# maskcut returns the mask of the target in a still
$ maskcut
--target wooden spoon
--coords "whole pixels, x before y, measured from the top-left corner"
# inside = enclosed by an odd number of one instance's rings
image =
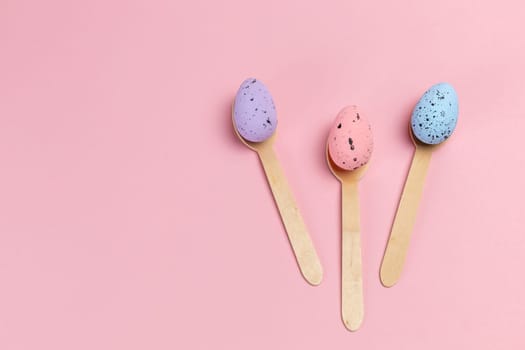
[[[360,236],[360,215],[358,189],[358,184],[363,175],[368,165],[364,165],[352,171],[344,170],[338,167],[330,157],[329,150],[327,144],[326,151],[326,157],[329,168],[336,178],[341,182],[342,192],[341,196],[342,200],[342,268],[341,272],[342,284],[341,296],[342,300],[341,310],[342,314],[342,319],[347,329],[351,331],[356,331],[361,326],[364,315],[362,275],[361,245]]]
[[[243,144],[257,153],[263,166],[265,173],[287,234],[301,272],[305,279],[312,285],[318,285],[322,282],[323,272],[322,267],[313,244],[292,194],[291,190],[273,149],[276,133],[275,131],[267,140],[260,142],[251,142],[243,138],[238,132],[235,126],[235,121],[233,121],[235,133]],[[233,118],[233,112],[234,106],[232,106],[232,120]]]
[[[399,280],[406,257],[409,244],[423,190],[426,175],[433,151],[447,140],[452,134],[456,126],[458,115],[458,102],[457,93],[449,83],[438,83],[429,88],[420,99],[413,110],[409,126],[409,134],[415,146],[415,150],[412,162],[398,207],[383,259],[380,274],[382,284],[386,287],[391,287]]]
[[[428,167],[431,159],[432,152],[442,144],[434,145],[426,144],[421,142],[414,137],[412,130],[409,124],[409,131],[410,137],[415,146],[415,150],[410,168],[396,214],[387,246],[382,263],[380,273],[382,284],[386,287],[391,287],[399,280],[404,264],[419,205],[421,199]]]

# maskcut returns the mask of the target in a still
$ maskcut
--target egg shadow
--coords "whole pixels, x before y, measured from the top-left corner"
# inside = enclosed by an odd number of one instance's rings
[[[410,135],[411,129],[411,117],[413,109],[419,99],[415,98],[407,102],[402,108],[399,114],[399,118],[397,118],[403,122],[397,123],[400,125],[396,129],[396,136],[402,140],[404,146],[410,147],[414,148],[414,144],[412,140]]]
[[[221,104],[220,114],[221,116],[220,120],[221,120],[220,126],[221,124],[221,133],[224,134],[224,140],[227,140],[227,144],[232,147],[241,148],[240,146],[244,146],[235,133],[234,126],[232,121],[232,117],[233,99],[225,99]]]
[[[336,270],[338,294],[339,297],[337,305],[337,311],[344,326],[344,322],[342,312],[342,233],[343,227],[342,222],[343,218],[342,207],[342,194],[341,183],[332,173],[328,165],[327,152],[327,143],[330,132],[335,116],[333,115],[328,115],[324,120],[328,121],[321,127],[319,129],[323,131],[319,133],[319,138],[316,143],[318,151],[316,153],[318,161],[317,162],[327,176],[333,180],[336,185],[338,194],[333,196],[334,200],[336,201],[335,206],[338,210],[338,214],[333,216],[333,220],[338,220],[338,224],[335,226],[338,228],[336,241],[338,258],[337,261],[337,266]]]
[[[316,163],[319,167],[326,175],[331,177],[337,180],[330,171],[329,167],[327,162],[326,153],[327,142],[331,126],[333,122],[333,116],[329,116],[325,119],[330,121],[320,129],[324,131],[319,133],[318,138],[315,144],[319,146],[316,147],[317,151],[315,152],[317,160]]]
[[[384,243],[381,260],[378,271],[377,270],[379,280],[382,286],[386,288],[394,287],[384,285],[381,276],[381,270],[385,256],[386,251],[397,212],[398,206],[402,196],[412,161],[415,151],[415,145],[411,135],[411,118],[414,107],[420,98],[415,97],[406,102],[406,103],[402,108],[397,119],[401,120],[398,127],[396,127],[396,136],[402,140],[403,146],[407,148],[408,152],[406,165],[402,184],[399,188],[396,198],[395,209],[391,214],[390,223],[388,227],[388,234]]]

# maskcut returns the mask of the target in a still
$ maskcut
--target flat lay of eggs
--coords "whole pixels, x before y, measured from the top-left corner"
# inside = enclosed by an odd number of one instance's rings
[[[364,315],[360,237],[358,183],[370,160],[374,147],[371,125],[368,118],[360,113],[356,105],[350,105],[342,109],[337,115],[329,131],[326,147],[329,168],[341,183],[342,193],[341,288],[341,315],[347,329],[354,332],[361,327]],[[323,271],[314,246],[273,151],[272,146],[277,125],[277,116],[274,102],[268,88],[259,79],[249,78],[243,81],[236,94],[233,107],[233,123],[238,135],[244,143],[257,152],[261,161],[298,264],[305,279],[314,286],[321,283]],[[424,183],[425,176],[434,146],[445,142],[455,130],[458,117],[458,97],[453,87],[447,83],[439,83],[430,87],[421,97],[413,109],[410,121],[410,129],[415,148],[413,160],[400,201],[383,260],[380,275],[383,286],[390,287],[397,282],[401,274]]]

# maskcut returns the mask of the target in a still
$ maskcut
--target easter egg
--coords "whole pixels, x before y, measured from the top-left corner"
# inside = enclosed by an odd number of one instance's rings
[[[430,144],[435,145],[443,142],[450,137],[456,126],[458,115],[458,100],[457,95],[453,87],[447,83],[440,83],[433,86],[425,92],[414,108],[411,119],[411,124],[413,135],[420,141],[426,144]]]
[[[367,118],[359,113],[356,106],[348,106],[341,110],[337,116],[333,125],[329,133],[328,146],[329,155],[334,163],[339,167],[345,170],[354,170],[368,163],[370,159],[373,148],[373,141],[370,123]]]
[[[235,126],[239,134],[245,139],[252,142],[261,142],[269,138],[275,132],[277,125],[277,118],[275,106],[272,97],[267,88],[260,80],[253,78],[247,78],[241,85],[236,95],[234,104],[233,117]]]

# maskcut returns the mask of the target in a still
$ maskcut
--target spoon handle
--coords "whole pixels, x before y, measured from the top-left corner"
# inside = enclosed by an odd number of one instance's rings
[[[323,272],[320,262],[312,242],[288,184],[274,151],[271,146],[257,150],[263,166],[283,223],[300,269],[303,276],[311,285],[317,285],[321,283]]]
[[[358,181],[346,181],[342,183],[342,275],[342,318],[346,328],[352,331],[356,331],[360,326],[363,320],[364,314],[363,298],[362,275],[361,247],[360,236],[360,214],[358,192]]]
[[[421,198],[427,171],[433,150],[428,147],[416,147],[412,162],[400,201],[398,207],[383,260],[380,273],[382,284],[386,287],[391,287],[399,280],[407,253],[411,235],[416,218],[417,210]]]

